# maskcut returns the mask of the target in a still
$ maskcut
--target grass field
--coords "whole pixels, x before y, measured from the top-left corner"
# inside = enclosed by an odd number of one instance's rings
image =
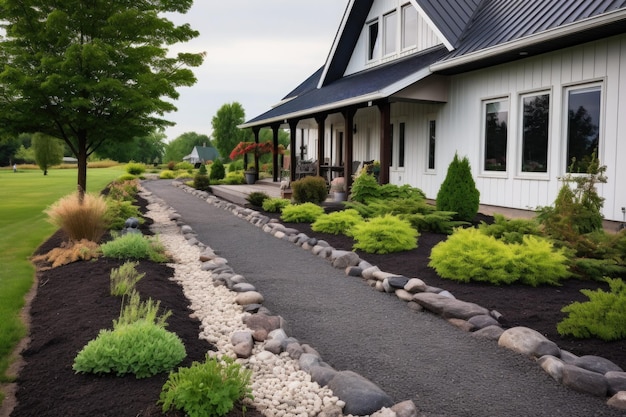
[[[42,211],[61,197],[76,191],[77,169],[52,169],[45,177],[40,170],[30,170],[22,169],[15,173],[10,169],[0,169],[0,382],[9,382],[15,376],[7,375],[7,369],[10,363],[12,351],[21,338],[27,334],[19,315],[24,303],[24,297],[33,284],[34,270],[29,258],[36,248],[55,231],[55,227],[47,222],[47,217]],[[87,178],[88,192],[99,192],[110,182],[123,173],[123,166],[107,168],[88,169]],[[0,391],[0,403],[4,397]]]

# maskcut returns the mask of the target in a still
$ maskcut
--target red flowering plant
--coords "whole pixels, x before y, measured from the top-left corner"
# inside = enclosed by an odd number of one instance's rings
[[[230,156],[231,161],[241,156],[251,153],[255,154],[257,157],[264,154],[273,152],[273,146],[271,142],[256,143],[254,142],[241,142],[231,151]]]

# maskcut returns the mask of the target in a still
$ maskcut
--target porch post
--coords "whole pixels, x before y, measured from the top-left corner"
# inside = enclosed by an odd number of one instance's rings
[[[328,115],[324,114],[325,115],[319,115],[315,117],[317,124],[318,137],[317,156],[317,171],[318,175],[322,175],[321,169],[321,165],[324,164],[325,146],[325,121]]]
[[[298,120],[289,120],[290,136],[290,181],[295,181],[296,169],[296,158],[298,154],[296,151],[296,144],[297,128]]]
[[[345,130],[344,151],[344,175],[346,187],[346,192],[349,192],[352,182],[353,146],[353,131],[352,127],[354,122],[354,116],[356,112],[356,108],[348,108],[343,113]]]
[[[385,184],[389,183],[389,172],[392,158],[391,151],[392,145],[391,128],[390,103],[386,100],[381,102],[377,103],[380,113],[381,126],[380,127],[380,163],[379,184]]]
[[[259,177],[259,173],[260,169],[259,164],[259,160],[257,152],[255,152],[254,155],[254,165],[256,173],[254,179],[258,181]],[[258,127],[253,127],[254,141],[257,146],[259,143],[259,136],[260,128]],[[246,170],[247,168],[247,163],[248,162],[244,163],[245,167]],[[245,156],[247,159],[247,154]]]
[[[278,176],[279,169],[278,164],[278,156],[277,152],[273,152],[272,158],[273,168],[273,182],[277,182],[279,177]],[[274,124],[271,126],[273,133],[273,149],[278,149],[278,131],[280,127],[280,124]]]

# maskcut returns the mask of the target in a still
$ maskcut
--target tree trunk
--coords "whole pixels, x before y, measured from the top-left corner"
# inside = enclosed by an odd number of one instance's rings
[[[85,194],[87,190],[87,160],[88,156],[87,151],[87,136],[85,131],[78,133],[77,141],[78,145],[76,157],[78,161],[77,163],[78,167],[77,189],[79,196],[79,201],[82,203]]]

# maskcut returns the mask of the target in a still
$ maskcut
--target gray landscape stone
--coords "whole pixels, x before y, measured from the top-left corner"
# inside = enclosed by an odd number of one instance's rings
[[[547,373],[555,380],[560,383],[562,382],[563,374],[563,369],[564,363],[560,359],[550,355],[546,355],[538,359],[538,363],[546,373]]]
[[[472,333],[472,337],[483,338],[490,340],[497,341],[500,337],[504,331],[499,325],[492,325],[475,331]]]
[[[247,291],[249,292],[239,293],[235,298],[235,302],[240,305],[257,304],[263,304],[264,300],[263,296],[259,293],[255,291]]]
[[[323,366],[317,365],[318,366],[313,366],[309,369],[309,373],[312,381],[318,383],[321,387],[328,385],[329,381],[337,374],[336,370],[330,367]]]
[[[563,364],[563,377],[562,381],[564,385],[569,387],[577,391],[582,392],[600,397],[606,396],[608,391],[608,383],[605,376],[595,372],[591,371],[573,365]]]
[[[241,292],[256,291],[256,289],[252,284],[246,283],[234,283],[234,285],[232,285],[232,291],[237,292]],[[232,279],[231,278],[231,281],[232,283]]]
[[[233,350],[238,358],[248,358],[251,356],[254,344],[251,332],[247,331],[238,331],[233,333],[231,337],[231,342],[233,346]]]
[[[573,365],[595,372],[605,375],[608,372],[612,371],[619,372],[623,372],[623,369],[614,363],[607,359],[598,356],[590,355],[586,355],[578,358],[574,360]]]
[[[444,307],[448,299],[435,293],[429,292],[422,293],[418,293],[413,295],[413,300],[422,306],[427,310],[439,315],[443,312]]]
[[[446,320],[454,326],[466,332],[471,332],[475,329],[473,325],[467,321],[462,319],[452,318]]]
[[[360,375],[351,371],[340,371],[329,381],[328,386],[338,398],[345,402],[345,406],[343,410],[343,414],[351,414],[357,416],[369,415],[379,410],[383,407],[390,407],[395,404],[391,397],[376,385]]]
[[[365,268],[363,269],[362,276],[365,280],[375,279],[374,274],[376,272],[381,270],[376,266],[370,266],[372,267]]]
[[[309,353],[302,353],[299,358],[298,361],[300,369],[308,373],[313,366],[320,366],[320,357],[316,355]]]
[[[468,321],[477,329],[481,329],[490,326],[497,325],[499,324],[497,320],[490,315],[478,315],[471,317]]]
[[[607,405],[614,408],[621,410],[625,410],[626,412],[626,391],[620,391],[614,395],[607,401]]]
[[[556,357],[560,357],[560,350],[557,345],[535,330],[525,327],[520,326],[505,330],[498,341],[498,345],[528,356],[535,357],[540,357],[546,355],[551,355]]]
[[[626,391],[626,372],[610,371],[605,374],[605,376],[609,385],[609,394],[613,395],[621,391]]]
[[[418,410],[414,402],[410,400],[409,400],[398,403],[391,407],[391,410],[396,413],[396,417],[418,417]]]
[[[423,292],[426,291],[427,286],[426,285],[421,279],[415,278],[411,278],[406,284],[403,289],[411,293]]]
[[[407,302],[411,302],[413,299],[413,294],[403,289],[399,289],[395,291],[396,296],[400,299]]]
[[[388,283],[392,288],[397,289],[403,289],[404,291],[404,287],[408,284],[409,278],[402,276],[394,276],[387,278]]]
[[[442,316],[445,318],[459,318],[464,320],[468,320],[472,317],[479,315],[488,315],[488,311],[487,309],[476,304],[455,299],[448,299],[443,308]],[[440,293],[440,297],[447,298]]]
[[[270,316],[263,314],[253,314],[255,315],[248,316],[243,319],[244,323],[253,331],[254,340],[262,342],[266,340],[269,333],[281,327],[282,323],[282,318],[279,316]]]
[[[335,251],[330,255],[333,259],[332,263],[333,267],[340,269],[344,269],[349,266],[355,266],[359,264],[360,259],[358,255],[354,252],[350,251]]]

